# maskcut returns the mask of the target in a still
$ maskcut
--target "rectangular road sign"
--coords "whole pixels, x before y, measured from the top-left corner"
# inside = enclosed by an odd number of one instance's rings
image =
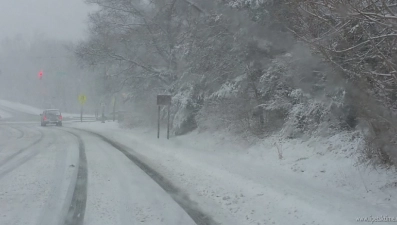
[[[157,105],[171,105],[171,95],[157,95]]]
[[[160,135],[160,120],[161,106],[168,106],[168,110],[167,125],[167,139],[169,139],[170,121],[170,111],[171,101],[172,99],[171,95],[157,95],[158,114],[158,132],[157,136],[159,139]]]

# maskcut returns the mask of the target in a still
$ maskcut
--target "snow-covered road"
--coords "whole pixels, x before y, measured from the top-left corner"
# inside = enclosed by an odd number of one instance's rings
[[[73,127],[98,133],[123,145],[131,147],[130,151],[137,155],[146,163],[187,193],[193,201],[216,221],[222,224],[234,225],[253,224],[257,225],[274,224],[317,224],[321,225],[348,224],[358,224],[357,218],[369,219],[384,216],[389,216],[391,220],[396,219],[397,205],[395,201],[396,189],[378,189],[382,183],[391,181],[377,172],[359,174],[354,167],[349,166],[351,160],[344,155],[336,155],[335,158],[301,157],[309,152],[299,148],[301,158],[293,162],[291,168],[285,166],[269,151],[261,155],[254,156],[253,149],[247,148],[244,153],[235,152],[233,145],[223,145],[223,149],[215,149],[222,146],[211,145],[213,138],[207,137],[207,143],[202,142],[203,138],[198,135],[190,135],[169,140],[156,138],[156,133],[150,130],[146,131],[138,129],[132,130],[119,129],[115,123],[102,124],[98,123],[89,124],[72,124]],[[344,178],[338,174],[331,174],[340,171],[344,172]],[[286,151],[286,156],[291,158],[293,153]],[[388,179],[394,179],[397,177],[389,174]],[[294,167],[301,168],[296,173]],[[363,182],[368,190],[363,187]]]
[[[9,132],[8,136],[1,136],[0,143],[1,147],[0,152],[1,156],[0,167],[0,224],[58,224],[56,221],[63,219],[67,212],[67,202],[70,197],[70,189],[73,189],[76,173],[71,165],[78,163],[78,146],[70,135],[60,135],[60,131],[50,130],[46,130],[36,126],[26,125],[0,125],[0,130],[4,132]]]
[[[185,225],[196,224],[188,214],[162,188],[120,151],[96,136],[66,128],[48,127],[43,128],[36,124],[16,124],[9,123],[0,125],[0,224],[5,225],[34,224],[46,225],[67,224],[104,225],[121,224],[166,224]]]
[[[297,140],[282,143],[283,159],[279,159],[272,139],[266,140],[259,146],[243,147],[224,136],[213,137],[214,134],[196,133],[169,139],[156,139],[156,131],[149,128],[123,129],[113,122],[74,123],[70,121],[64,123],[64,127],[40,127],[36,117],[29,117],[27,113],[5,107],[13,118],[0,121],[0,225],[38,224],[45,225],[112,225],[149,224],[186,225],[223,224],[227,225],[308,224],[328,225],[341,224],[359,224],[357,218],[370,222],[387,217],[389,221],[381,224],[394,224],[397,219],[397,175],[390,169],[365,170],[354,164],[352,149],[358,144],[341,134],[329,139]]]

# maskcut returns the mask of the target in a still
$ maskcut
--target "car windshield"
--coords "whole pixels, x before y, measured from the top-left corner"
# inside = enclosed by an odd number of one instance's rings
[[[60,111],[56,110],[50,110],[45,112],[47,113],[45,114],[50,115],[57,115],[57,116],[61,115]]]
[[[0,225],[322,225],[397,224],[397,0],[0,0]]]

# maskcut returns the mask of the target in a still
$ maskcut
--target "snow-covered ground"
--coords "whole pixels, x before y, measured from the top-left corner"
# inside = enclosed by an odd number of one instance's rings
[[[185,211],[160,187],[148,176],[121,153],[105,142],[92,135],[80,132],[73,131],[77,137],[67,132],[71,130],[49,127],[43,128],[38,125],[15,124],[11,125],[0,125],[0,225],[54,225],[73,224],[96,225],[122,225],[139,224],[162,225],[191,225],[195,224]],[[65,223],[65,219],[69,217],[71,211],[76,212],[71,223]],[[78,218],[83,218],[80,223]],[[82,152],[85,156],[83,161]]]
[[[8,225],[15,224],[57,224],[55,221],[60,218],[63,218],[67,211],[67,208],[63,209],[65,199],[67,199],[69,186],[73,187],[74,185],[72,181],[76,174],[74,169],[68,165],[75,164],[78,159],[78,144],[69,136],[59,135],[59,133],[44,130],[35,126],[1,126],[0,130],[3,131],[11,130],[10,136],[1,136],[0,139],[0,207],[0,224]],[[11,134],[15,132],[22,133],[17,135]]]
[[[122,129],[114,122],[68,123],[65,127],[77,128],[101,134],[132,149],[141,159],[183,191],[198,205],[200,209],[222,224],[238,225],[253,224],[357,224],[357,219],[372,221],[379,217],[388,217],[397,221],[397,176],[395,170],[368,167],[358,164],[356,151],[361,147],[361,137],[356,133],[340,133],[330,138],[318,138],[286,140],[273,136],[251,146],[225,133],[193,132],[187,135],[165,139],[165,128],[157,140],[157,130],[146,128]],[[67,201],[69,187],[74,185],[72,177],[77,176],[68,166],[76,163],[78,143],[70,136],[60,137],[60,132],[53,133],[51,128],[40,128],[36,125],[26,125],[0,125],[8,128],[0,130],[0,168],[0,224],[21,224],[29,220],[47,224],[60,219],[67,209],[56,203],[54,196],[59,194],[60,201]],[[86,224],[123,224],[127,223],[166,224],[188,224],[192,222],[160,187],[116,149],[97,138],[84,132],[78,132],[86,145],[88,170]],[[10,159],[10,163],[3,161],[14,154],[15,150],[20,149],[34,141],[39,129],[44,132],[46,137],[35,146]],[[1,101],[0,105],[25,113],[33,113],[33,107]],[[19,208],[30,213],[28,217],[15,220],[20,212]],[[152,199],[146,205],[143,199],[137,199],[137,192],[147,197]],[[51,209],[55,213],[52,218],[43,215]],[[140,207],[131,208],[131,202]],[[173,205],[166,209],[163,204]],[[130,215],[129,211],[138,212]],[[166,214],[175,215],[170,218]],[[177,222],[179,217],[183,223]],[[62,184],[53,186],[57,182]]]
[[[11,114],[7,112],[0,109],[0,119],[9,118],[11,117]]]
[[[39,109],[38,108],[23,104],[14,102],[12,102],[5,100],[0,100],[0,106],[4,106],[8,108],[12,109],[16,111],[23,112],[28,114],[37,115],[41,113],[43,111]]]
[[[87,158],[88,162],[88,190],[86,215],[84,221],[84,225],[139,224],[160,224],[191,225],[195,224],[192,220],[160,187],[126,157],[120,152],[109,146],[100,142],[97,137],[85,137]]]
[[[117,123],[106,123],[72,124],[73,127],[94,131],[132,148],[146,162],[179,187],[186,191],[193,200],[197,202],[202,209],[222,224],[328,224],[357,224],[357,218],[372,218],[384,216],[397,217],[397,204],[396,173],[390,170],[366,168],[356,164],[357,160],[354,153],[360,146],[360,138],[348,133],[342,133],[328,139],[322,138],[313,138],[305,141],[299,140],[280,140],[275,137],[265,139],[262,143],[252,146],[245,146],[227,135],[218,133],[195,133],[166,140],[164,136],[159,139],[155,130],[138,128],[130,130],[118,128]]]
[[[38,115],[42,113],[43,111],[43,109],[39,109],[39,108],[20,103],[12,102],[5,100],[1,100],[0,98],[0,106],[3,106],[15,111],[33,115]],[[80,117],[80,114],[76,113],[62,113],[63,117],[67,118]],[[89,115],[85,114],[84,116],[94,117],[94,115]],[[4,119],[6,116],[3,117],[2,115],[2,111],[0,111],[0,117],[1,115]],[[9,115],[8,117],[12,116],[9,113],[4,115]],[[5,112],[3,109],[4,113],[6,113],[8,112]]]

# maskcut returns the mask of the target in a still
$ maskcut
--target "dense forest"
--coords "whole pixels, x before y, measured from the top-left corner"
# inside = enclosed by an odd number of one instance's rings
[[[134,111],[141,121],[152,121],[156,116],[155,98],[157,94],[172,94],[172,130],[175,135],[181,135],[196,129],[205,130],[228,130],[238,136],[253,136],[260,138],[276,134],[286,138],[295,138],[318,135],[327,136],[343,131],[359,132],[366,144],[363,154],[370,162],[391,165],[396,158],[396,80],[397,2],[393,0],[221,0],[214,1],[178,0],[127,1],[123,0],[85,0],[100,9],[89,16],[89,38],[77,46],[76,53],[80,61],[86,66],[100,72],[91,74],[103,85],[99,92],[104,99],[117,95],[121,105]],[[137,124],[136,117],[130,117],[129,123]]]

